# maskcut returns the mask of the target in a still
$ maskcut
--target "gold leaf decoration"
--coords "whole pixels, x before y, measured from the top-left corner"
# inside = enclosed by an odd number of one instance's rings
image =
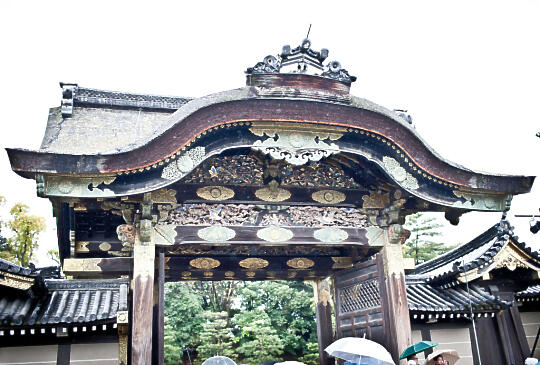
[[[314,266],[314,261],[310,259],[306,258],[294,258],[287,261],[287,266],[288,266],[295,269],[308,269]]]
[[[379,209],[384,208],[390,205],[390,198],[388,193],[384,194],[374,191],[370,191],[369,197],[368,195],[361,196],[363,201],[364,201],[363,206],[364,209]]]
[[[353,266],[353,262],[351,257],[331,257],[331,258],[334,263],[332,266],[333,269],[338,269],[349,268]]]
[[[317,191],[312,194],[312,198],[313,200],[323,204],[335,204],[343,202],[346,198],[345,194],[341,192],[332,190],[319,190],[321,191]]]
[[[256,190],[255,194],[258,199],[269,202],[281,202],[286,200],[291,197],[291,193],[287,190],[278,187],[278,184],[276,180],[272,180],[268,185],[268,187]]]
[[[234,272],[230,271],[226,271],[224,275],[229,278],[234,276],[235,274]]]
[[[213,272],[209,271],[205,271],[203,274],[204,277],[211,277],[213,276]]]
[[[151,198],[153,203],[164,203],[177,204],[176,195],[176,191],[172,189],[162,188],[151,193]]]
[[[261,269],[268,266],[269,262],[266,260],[258,258],[248,258],[239,262],[239,265],[244,268],[251,269]]]
[[[102,251],[108,251],[110,250],[112,246],[107,242],[103,242],[99,245],[99,249]]]
[[[297,272],[293,271],[289,271],[291,272],[288,272],[287,277],[290,278],[295,278],[297,276]]]
[[[192,273],[189,271],[184,271],[180,274],[184,277],[188,277],[191,276]]]
[[[254,277],[255,277],[256,273],[252,271],[248,271],[247,273],[246,271],[246,276],[251,278]]]
[[[80,253],[90,252],[87,246],[89,243],[88,241],[76,241],[75,246],[75,252]]]
[[[233,198],[235,194],[233,190],[229,188],[221,186],[208,186],[197,189],[196,194],[201,198],[207,200],[216,201],[220,201],[227,200]]]
[[[294,236],[293,232],[287,229],[275,226],[271,226],[257,231],[257,237],[263,240],[270,242],[284,242],[290,240]]]
[[[218,260],[211,258],[207,257],[203,257],[201,258],[197,258],[190,261],[190,265],[194,267],[199,269],[208,270],[213,269],[217,267],[221,264]]]

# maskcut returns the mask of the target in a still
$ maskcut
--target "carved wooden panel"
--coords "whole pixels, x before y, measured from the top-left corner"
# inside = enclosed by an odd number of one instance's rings
[[[352,268],[338,272],[334,275],[336,295],[336,317],[337,337],[365,337],[384,344],[385,337],[383,312],[379,290],[380,281],[378,271],[379,259],[373,259],[357,264]]]

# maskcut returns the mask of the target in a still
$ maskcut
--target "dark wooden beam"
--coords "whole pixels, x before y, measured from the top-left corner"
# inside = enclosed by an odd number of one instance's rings
[[[82,278],[92,278],[108,276],[126,275],[132,273],[132,258],[128,257],[118,257],[116,258],[85,258],[65,259],[63,265],[63,270],[64,274]]]

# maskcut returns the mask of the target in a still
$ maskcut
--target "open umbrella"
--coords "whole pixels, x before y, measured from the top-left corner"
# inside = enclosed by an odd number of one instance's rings
[[[442,355],[444,360],[444,361],[448,362],[448,365],[454,365],[460,358],[457,352],[458,351],[447,349],[449,350],[437,350],[428,356],[427,360],[426,365],[434,365],[435,363],[435,358],[440,355]]]
[[[214,356],[205,360],[202,364],[203,365],[236,365],[236,363],[231,359],[225,356]]]
[[[414,344],[406,348],[403,352],[399,358],[400,360],[406,358],[410,356],[424,351],[427,349],[434,347],[438,345],[438,343],[430,341],[421,341],[419,342]]]
[[[346,337],[336,341],[327,347],[325,350],[330,356],[336,357],[346,361],[353,362],[359,365],[395,365],[389,352],[381,345],[373,341],[364,338]]]

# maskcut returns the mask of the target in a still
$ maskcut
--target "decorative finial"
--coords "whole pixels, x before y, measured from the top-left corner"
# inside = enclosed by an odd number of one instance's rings
[[[313,74],[340,81],[347,84],[356,81],[356,77],[349,75],[348,71],[342,67],[338,61],[332,61],[323,66],[323,61],[328,57],[329,51],[324,48],[320,51],[316,51],[311,48],[311,41],[306,37],[299,46],[293,49],[288,45],[283,46],[281,54],[276,57],[272,55],[266,56],[262,62],[258,62],[254,67],[251,67],[246,70],[247,75],[260,74],[287,73],[307,73],[309,67],[319,71],[323,71],[319,74],[315,73]],[[311,23],[308,32],[308,37],[311,29]]]

